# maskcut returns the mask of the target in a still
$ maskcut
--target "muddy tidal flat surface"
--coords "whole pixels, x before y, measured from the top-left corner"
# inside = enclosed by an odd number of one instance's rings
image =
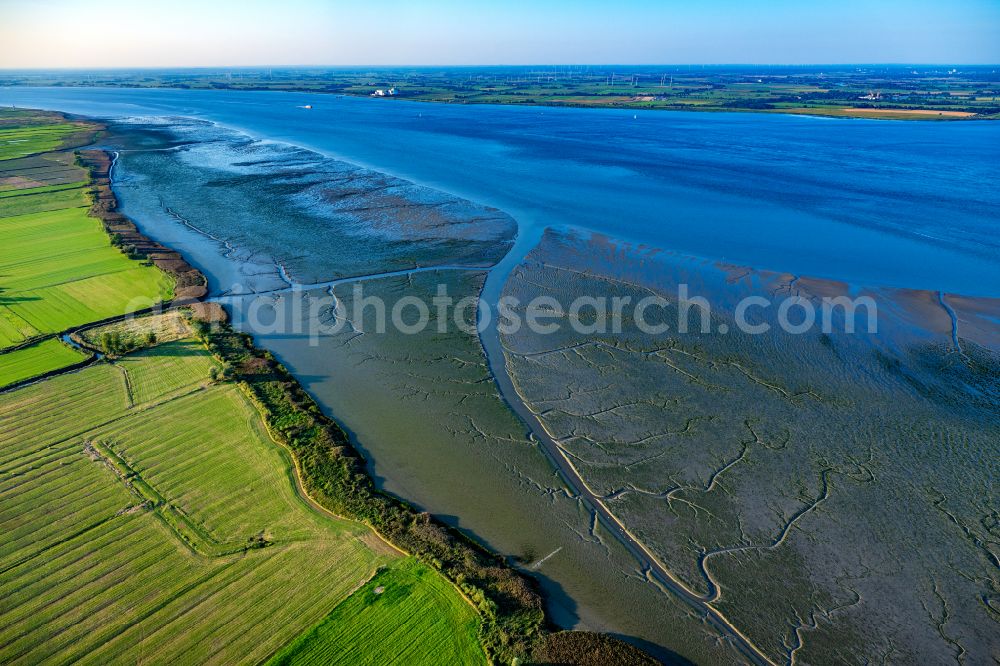
[[[998,603],[997,478],[1000,455],[1000,359],[995,318],[1000,302],[982,299],[972,309],[960,299],[938,303],[939,294],[871,290],[700,261],[575,234],[549,233],[509,278],[505,292],[526,302],[542,292],[566,303],[581,293],[639,300],[653,293],[671,297],[682,282],[714,304],[707,332],[647,334],[626,318],[618,333],[536,335],[526,329],[503,337],[507,363],[517,390],[600,501],[625,524],[686,589],[720,611],[773,661],[795,663],[948,662],[959,657],[985,664],[997,656]],[[771,332],[752,335],[738,331],[730,305],[745,297],[790,294],[818,303],[822,295],[870,293],[882,307],[877,334],[830,332],[788,333],[779,329],[773,309],[756,311],[752,325],[771,325]],[[677,321],[676,307],[669,308],[662,321]],[[688,313],[700,325],[700,310]]]
[[[540,580],[555,623],[621,633],[668,660],[702,663],[990,663],[1000,657],[1000,266],[999,131],[995,124],[841,121],[739,114],[621,114],[611,111],[468,108],[266,93],[0,89],[0,101],[113,118],[106,146],[118,155],[111,175],[124,211],[150,236],[180,251],[209,277],[212,297],[226,305],[237,324],[280,357],[365,451],[380,485],[464,529]],[[431,300],[444,288],[451,297],[517,298],[522,305],[541,295],[565,306],[575,299],[665,297],[670,304],[652,318],[673,328],[650,334],[627,308],[603,331],[588,307],[572,313],[549,308],[547,321],[585,325],[542,334],[525,327],[505,332],[466,311],[463,329],[433,308],[420,332],[380,331],[373,311],[355,311],[359,298]],[[791,296],[815,305],[839,295],[876,303],[878,331],[865,330],[866,312],[789,333],[777,321],[778,303]],[[678,332],[680,285],[707,303],[707,329]],[[768,332],[749,334],[737,325],[737,310],[748,297],[773,304],[742,313]],[[697,304],[686,315],[697,325],[704,310]]]

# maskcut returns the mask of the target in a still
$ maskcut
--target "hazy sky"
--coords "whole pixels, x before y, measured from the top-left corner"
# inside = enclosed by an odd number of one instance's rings
[[[1000,63],[1000,0],[778,0],[753,2],[734,0],[624,0],[600,2],[593,0],[433,0],[344,2],[313,0],[168,0],[161,2],[134,0],[0,0],[0,68],[41,67],[221,66],[274,64],[377,65],[387,64],[802,63],[900,62],[913,63]]]

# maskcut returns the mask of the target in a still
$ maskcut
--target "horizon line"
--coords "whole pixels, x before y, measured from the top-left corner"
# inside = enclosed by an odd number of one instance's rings
[[[595,63],[530,63],[518,64],[512,63],[480,64],[472,63],[414,64],[313,64],[306,63],[290,64],[248,64],[228,65],[220,64],[198,65],[112,65],[90,66],[64,66],[0,67],[0,71],[87,71],[187,69],[191,70],[214,69],[271,69],[294,68],[329,69],[348,68],[352,69],[369,68],[409,68],[413,69],[457,67],[467,68],[536,67],[738,67],[850,67],[873,66],[917,67],[1000,67],[1000,62],[864,62],[765,63],[742,62],[698,63],[619,62]]]

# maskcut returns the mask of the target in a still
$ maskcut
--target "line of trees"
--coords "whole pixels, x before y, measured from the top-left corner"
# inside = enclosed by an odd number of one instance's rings
[[[157,337],[155,331],[150,330],[143,336],[117,330],[109,330],[101,333],[99,337],[99,345],[102,350],[109,355],[113,356],[117,356],[131,352],[144,346],[151,346],[157,343]]]

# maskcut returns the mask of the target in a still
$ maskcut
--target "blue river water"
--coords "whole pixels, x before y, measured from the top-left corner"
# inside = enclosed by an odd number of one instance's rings
[[[75,88],[0,88],[0,103],[106,117],[137,116],[188,116],[216,122],[260,138],[294,144],[503,209],[519,221],[522,254],[547,226],[572,226],[656,247],[754,267],[874,286],[906,287],[984,296],[1000,295],[1000,123],[852,120],[751,113],[666,112],[436,104],[296,93]]]

